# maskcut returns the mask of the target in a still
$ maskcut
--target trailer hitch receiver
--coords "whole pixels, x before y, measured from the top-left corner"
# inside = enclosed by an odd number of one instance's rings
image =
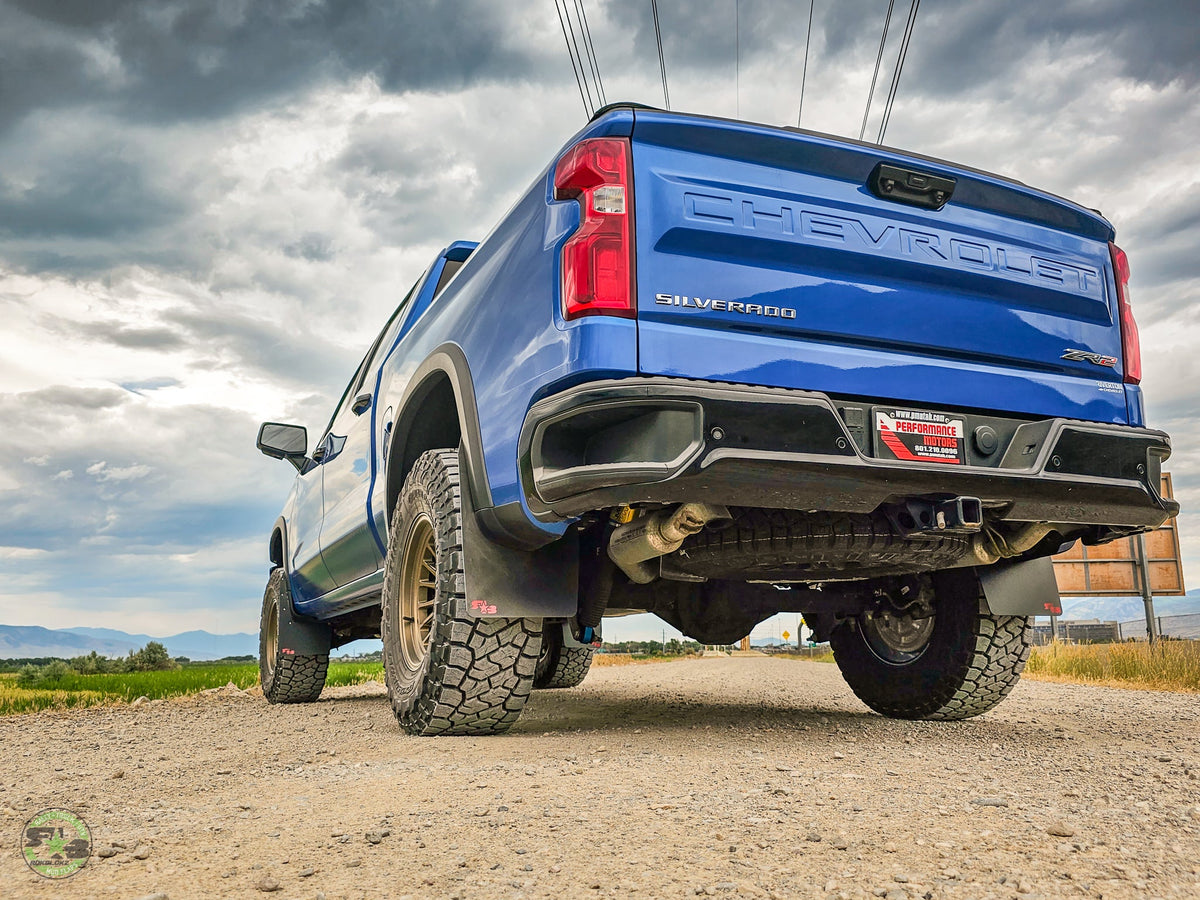
[[[943,532],[971,533],[980,531],[983,525],[982,504],[978,498],[958,496],[947,500],[910,499],[883,507],[883,511],[889,522],[898,534],[904,536],[921,533]]]

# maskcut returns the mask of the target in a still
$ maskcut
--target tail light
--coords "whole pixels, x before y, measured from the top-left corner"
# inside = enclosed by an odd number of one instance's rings
[[[1141,379],[1142,371],[1139,332],[1129,301],[1129,287],[1130,269],[1126,253],[1110,241],[1109,245],[1112,258],[1116,287],[1121,334],[1124,375],[1124,383],[1139,384]]]
[[[580,226],[563,247],[561,263],[561,290],[564,318],[572,319],[588,315],[605,315],[636,318],[633,279],[634,274],[630,184],[631,162],[630,141],[626,138],[596,138],[580,141],[560,158],[554,173],[555,200],[577,198],[581,204],[582,220]]]

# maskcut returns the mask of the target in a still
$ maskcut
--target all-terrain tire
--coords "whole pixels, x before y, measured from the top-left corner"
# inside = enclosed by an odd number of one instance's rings
[[[550,689],[574,687],[581,683],[587,675],[594,655],[594,650],[591,646],[572,647],[563,645],[563,625],[555,623],[547,626],[543,634],[541,655],[539,657],[535,674],[534,689]]]
[[[280,621],[288,616],[291,602],[290,588],[285,571],[278,567],[272,570],[264,595],[260,626],[260,678],[264,696],[271,704],[315,702],[319,697],[325,684],[329,659],[328,654],[303,655],[290,652],[280,640]]]
[[[672,565],[684,571],[713,579],[790,578],[801,580],[840,577],[868,578],[886,575],[934,571],[954,566],[969,552],[971,535],[941,532],[898,535],[883,514],[804,513],[800,511],[731,507],[732,521],[721,527],[707,528],[685,540],[679,553],[671,557]]]
[[[937,601],[932,633],[922,653],[913,660],[900,663],[883,659],[866,638],[861,619],[843,621],[831,633],[830,642],[837,665],[856,696],[874,710],[891,718],[953,721],[973,717],[992,709],[1014,688],[1022,673],[1032,645],[1029,617],[994,615],[989,611],[976,577],[966,571],[933,576]]]
[[[421,454],[407,478],[392,517],[385,568],[381,624],[385,677],[392,708],[403,730],[416,735],[478,735],[503,733],[516,722],[531,692],[541,643],[542,621],[536,618],[475,618],[467,607],[462,524],[463,506],[458,451],[436,450]],[[406,588],[406,567],[420,549],[412,546],[412,537],[425,527],[432,530],[425,545],[434,572],[428,590],[428,634],[404,633],[418,616],[405,617],[402,593]]]

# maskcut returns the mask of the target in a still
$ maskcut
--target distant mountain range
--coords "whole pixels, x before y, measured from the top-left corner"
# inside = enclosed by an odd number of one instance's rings
[[[171,656],[202,660],[218,659],[227,656],[258,655],[258,635],[244,633],[219,635],[200,630],[162,637],[128,633],[112,629],[83,627],[53,630],[38,626],[18,626],[0,625],[0,659],[52,657],[69,658],[87,654],[94,650],[99,654],[107,656],[124,656],[131,650],[139,649],[152,640],[165,645]]]
[[[1063,619],[1098,619],[1102,621],[1128,621],[1140,619],[1144,616],[1143,601],[1139,598],[1104,598],[1081,597],[1062,599]],[[1155,597],[1154,602],[1155,615],[1161,617],[1200,614],[1200,589],[1187,592],[1186,596],[1170,597]]]
[[[151,641],[163,643],[172,657],[184,656],[196,660],[211,660],[229,656],[258,655],[258,634],[212,634],[200,629],[164,637],[128,633],[114,629],[82,627],[66,629],[49,629],[38,626],[18,626],[0,625],[0,659],[53,657],[70,658],[95,652],[108,656],[123,656]],[[1063,619],[1098,619],[1102,621],[1133,621],[1143,618],[1143,606],[1140,598],[1065,598]],[[1180,597],[1155,597],[1156,616],[1200,615],[1200,588]],[[380,647],[377,641],[361,641],[346,648],[340,652],[365,653]],[[752,646],[759,647],[783,643],[776,636],[752,639]]]

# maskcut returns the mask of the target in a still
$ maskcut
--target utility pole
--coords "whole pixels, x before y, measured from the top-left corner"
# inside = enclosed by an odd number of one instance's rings
[[[1145,536],[1139,533],[1135,538],[1137,555],[1137,565],[1140,576],[1141,595],[1143,599],[1149,645],[1154,646],[1158,641],[1160,636],[1156,624],[1153,603],[1153,594],[1151,585]]]

